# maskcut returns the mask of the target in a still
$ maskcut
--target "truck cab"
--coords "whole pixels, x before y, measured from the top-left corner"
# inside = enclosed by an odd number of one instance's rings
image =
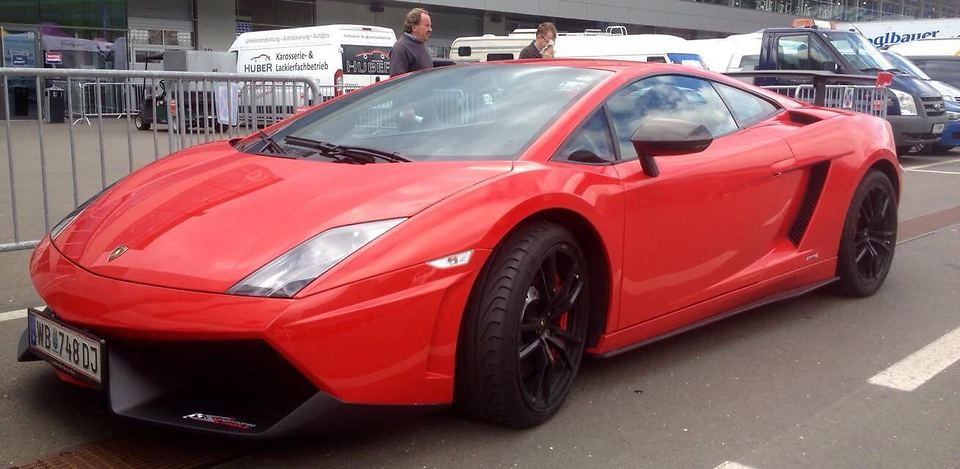
[[[865,38],[855,32],[806,27],[802,28],[771,28],[763,30],[760,56],[757,70],[814,70],[853,75],[875,75],[879,72],[897,69]],[[895,71],[887,101],[887,119],[891,124],[899,152],[904,153],[916,145],[937,143],[943,131],[947,118],[942,94],[922,80],[905,73],[899,73]],[[794,81],[777,77],[776,82],[762,83],[768,85],[792,85]]]

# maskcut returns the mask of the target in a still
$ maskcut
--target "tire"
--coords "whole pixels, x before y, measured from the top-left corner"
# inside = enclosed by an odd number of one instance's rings
[[[134,122],[137,129],[142,131],[146,131],[150,130],[151,126],[151,122],[143,118],[139,113],[135,118]]]
[[[462,323],[458,345],[454,405],[467,416],[515,428],[529,428],[545,422],[554,415],[568,396],[583,356],[589,320],[588,300],[589,290],[588,265],[576,238],[566,229],[556,224],[539,222],[519,228],[503,242],[478,278]]]
[[[952,150],[954,146],[947,145],[943,145],[938,143],[934,144],[928,145],[928,153],[944,154]]]
[[[873,295],[883,283],[889,272],[896,246],[897,224],[897,202],[895,190],[890,180],[880,171],[872,170],[863,179],[855,191],[845,219],[838,254],[837,275],[839,279],[836,286],[840,293],[853,297],[865,297]]]

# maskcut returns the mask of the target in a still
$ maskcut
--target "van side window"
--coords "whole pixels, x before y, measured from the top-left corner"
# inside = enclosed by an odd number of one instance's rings
[[[647,78],[634,83],[617,92],[607,100],[607,106],[612,124],[616,132],[619,146],[621,159],[636,158],[637,154],[630,139],[645,119],[654,118],[680,119],[701,124],[716,138],[738,130],[736,122],[718,93],[708,81],[700,78],[678,75],[665,75]]]
[[[750,93],[730,86],[715,82],[714,86],[723,98],[734,116],[740,128],[746,128],[771,116],[777,112],[779,108],[766,100]]]
[[[577,163],[598,164],[613,162],[616,158],[609,124],[602,107],[586,120],[581,127],[571,134],[557,152],[553,160]]]
[[[496,61],[511,60],[516,59],[512,53],[488,53],[487,56],[487,61]]]
[[[759,64],[760,55],[759,54],[755,55],[748,55],[742,56],[739,64],[737,70],[744,71],[751,71],[756,70]]]
[[[779,70],[825,70],[825,63],[830,62],[837,62],[823,46],[815,41],[810,41],[809,34],[800,34],[798,35],[782,36],[777,39],[777,61]],[[833,71],[832,67],[828,70]]]

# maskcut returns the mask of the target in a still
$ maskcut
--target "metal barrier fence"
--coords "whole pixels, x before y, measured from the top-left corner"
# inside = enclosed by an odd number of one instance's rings
[[[324,101],[351,89],[319,86],[312,77],[179,72],[0,68],[0,118],[4,119],[0,150],[6,153],[6,168],[0,167],[0,187],[8,186],[10,190],[0,190],[0,252],[32,248],[54,223],[88,197],[130,172],[163,156],[194,145],[243,136],[265,125],[273,124],[307,106]],[[14,80],[22,89],[26,76],[31,83],[35,118],[12,121],[8,84]],[[56,101],[50,89],[63,89],[63,102]],[[91,124],[74,127],[79,120]]]
[[[882,118],[887,118],[888,89],[884,86],[878,86],[878,77],[857,75],[842,75],[824,71],[757,71],[731,72],[727,74],[794,99],[819,106],[842,109],[869,114]],[[776,81],[803,82],[798,84],[781,84]]]
[[[825,89],[826,94],[823,105],[827,107],[848,110],[867,114],[886,119],[887,111],[887,89],[864,85],[827,85]],[[815,88],[811,85],[781,86],[771,86],[762,86],[762,87],[802,102],[813,104],[815,100]]]

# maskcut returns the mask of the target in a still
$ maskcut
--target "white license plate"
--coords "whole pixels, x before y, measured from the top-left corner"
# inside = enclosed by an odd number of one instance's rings
[[[945,124],[941,123],[937,124],[934,124],[932,128],[932,133],[936,135],[942,134],[944,130],[945,126]]]
[[[97,384],[102,383],[103,359],[103,341],[85,332],[80,331],[32,311],[28,311],[29,343],[31,350],[64,368],[75,376],[89,380]]]

